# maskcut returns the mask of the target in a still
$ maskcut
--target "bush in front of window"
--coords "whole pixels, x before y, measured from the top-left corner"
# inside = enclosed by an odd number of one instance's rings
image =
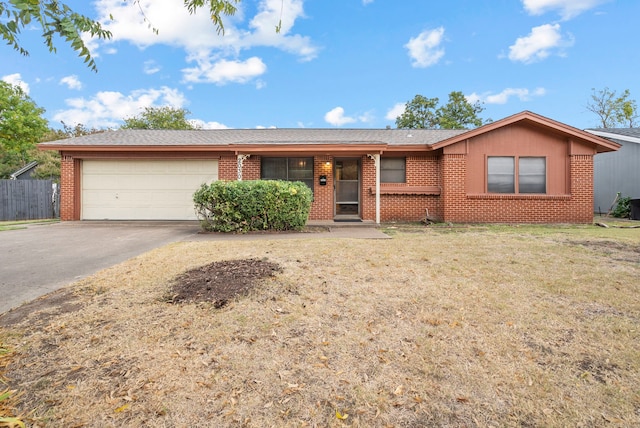
[[[197,215],[204,230],[218,232],[245,233],[251,231],[262,231],[267,230],[276,231],[299,230],[304,228],[310,211],[312,199],[312,193],[308,186],[301,182],[294,182],[275,180],[256,180],[254,181],[216,181],[209,185],[204,184],[194,194],[193,199]]]

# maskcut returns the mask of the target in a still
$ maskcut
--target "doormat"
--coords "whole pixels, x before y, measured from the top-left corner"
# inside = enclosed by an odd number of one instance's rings
[[[334,222],[362,222],[362,220],[360,219],[334,219]]]

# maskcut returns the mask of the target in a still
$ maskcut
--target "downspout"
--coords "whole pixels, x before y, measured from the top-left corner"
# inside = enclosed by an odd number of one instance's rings
[[[238,181],[242,181],[243,163],[246,159],[247,159],[252,155],[248,154],[243,155],[238,153],[237,158],[237,179]]]
[[[375,190],[376,220],[376,224],[380,225],[380,154],[368,154],[367,156],[373,160],[375,165],[375,178],[376,176]]]

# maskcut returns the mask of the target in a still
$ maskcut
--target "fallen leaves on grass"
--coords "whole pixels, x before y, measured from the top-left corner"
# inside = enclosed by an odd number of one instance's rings
[[[511,230],[487,228],[450,233],[421,229],[419,234],[397,231],[394,239],[381,241],[313,239],[177,243],[155,250],[89,277],[69,289],[78,308],[72,311],[29,310],[7,330],[11,348],[19,349],[10,367],[11,389],[24,391],[18,411],[31,415],[38,427],[189,426],[368,427],[407,426],[599,426],[609,421],[631,426],[640,425],[640,327],[640,267],[635,256],[639,238],[631,231],[596,228],[598,236],[588,229],[520,228]],[[194,285],[177,304],[167,304],[166,293],[181,282]],[[585,241],[621,243],[603,253],[598,245],[581,245]],[[226,299],[228,303],[217,308],[215,302]]]

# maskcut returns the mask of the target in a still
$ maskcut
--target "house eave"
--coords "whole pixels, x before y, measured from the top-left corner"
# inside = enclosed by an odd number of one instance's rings
[[[230,150],[228,145],[116,145],[79,145],[57,144],[46,144],[48,145],[39,144],[38,147],[41,150],[54,150],[64,152],[154,152],[202,152],[209,151],[213,152],[228,151]]]
[[[640,138],[614,133],[610,133],[605,131],[593,130],[589,129],[585,131],[587,132],[607,139],[612,139],[640,144]]]
[[[380,153],[387,149],[388,145],[384,143],[350,143],[294,144],[263,143],[257,144],[230,144],[228,148],[236,154],[316,154],[334,155]]]

